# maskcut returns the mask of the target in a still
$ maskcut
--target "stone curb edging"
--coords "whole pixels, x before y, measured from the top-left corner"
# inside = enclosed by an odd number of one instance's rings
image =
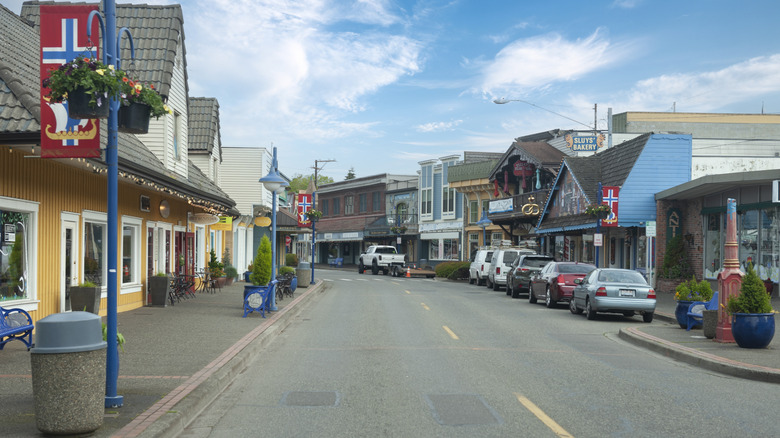
[[[618,334],[620,338],[633,344],[667,356],[679,361],[734,377],[771,383],[780,383],[780,371],[771,368],[748,364],[720,357],[687,347],[641,332],[638,327],[631,327],[626,329],[621,329]]]
[[[284,330],[303,309],[303,305],[312,302],[309,298],[322,289],[323,282],[319,280],[314,286],[310,286],[290,303],[242,338],[204,368],[196,373],[112,436],[117,438],[146,437],[177,437],[204,409],[208,407],[266,346],[278,333]]]

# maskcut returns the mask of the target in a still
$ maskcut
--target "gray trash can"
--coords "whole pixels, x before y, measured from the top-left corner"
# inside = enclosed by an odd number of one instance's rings
[[[307,288],[311,281],[312,276],[310,263],[306,262],[299,262],[298,266],[296,267],[297,285],[298,288]]]
[[[36,322],[35,346],[31,351],[31,366],[36,425],[41,432],[49,434],[82,434],[94,431],[102,426],[105,405],[106,363],[107,343],[103,341],[101,319],[98,315],[89,312],[75,311],[76,312],[53,314]]]

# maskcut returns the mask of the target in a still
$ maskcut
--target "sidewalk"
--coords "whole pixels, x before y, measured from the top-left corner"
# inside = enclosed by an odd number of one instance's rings
[[[244,282],[237,282],[212,294],[198,293],[196,298],[189,299],[168,307],[145,307],[118,314],[118,330],[126,339],[124,350],[119,352],[119,375],[116,394],[124,397],[123,408],[107,409],[102,427],[89,436],[98,437],[175,436],[233,380],[276,334],[282,331],[305,307],[306,302],[322,289],[322,281],[304,288],[298,286],[294,299],[287,298],[277,303],[278,311],[265,314],[264,319],[256,311],[243,318],[242,302]],[[9,342],[0,353],[0,414],[3,436],[40,436],[35,423],[30,354],[22,342]]]
[[[126,337],[125,351],[119,353],[120,365],[117,394],[124,397],[124,407],[106,410],[103,426],[90,436],[99,437],[143,437],[176,436],[258,355],[272,338],[286,327],[322,289],[323,282],[319,281],[314,285],[297,289],[293,300],[287,299],[277,303],[279,310],[266,315],[265,319],[255,312],[243,318],[242,302],[244,282],[238,282],[213,294],[203,294],[170,307],[145,307],[118,314],[118,331]],[[688,331],[679,327],[674,316],[675,303],[671,294],[659,294],[656,317],[652,324],[641,324],[620,331],[619,338],[695,366],[738,377],[780,384],[780,340],[776,338],[768,348],[759,350],[742,349],[733,344],[721,344],[705,338],[700,328]],[[0,415],[4,436],[37,436],[33,401],[30,354],[21,342],[10,342],[0,354]],[[315,270],[348,270],[352,267],[337,268],[316,265]],[[773,299],[774,308],[780,308],[780,301]]]

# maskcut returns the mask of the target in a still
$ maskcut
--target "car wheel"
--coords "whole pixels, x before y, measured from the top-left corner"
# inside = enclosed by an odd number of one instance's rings
[[[590,300],[586,300],[586,306],[585,310],[587,319],[590,320],[595,320],[596,316],[596,311],[593,310]]]
[[[469,279],[469,284],[471,285],[475,284],[476,281],[470,274]]]
[[[535,295],[531,289],[529,287],[529,292],[528,290],[529,296],[529,303],[533,304],[537,303],[537,299]]]
[[[358,265],[358,272],[359,274],[363,274],[365,270],[365,266],[363,264],[361,260]]]
[[[569,309],[572,314],[580,314],[584,311],[583,310],[578,308],[575,303],[573,296],[572,297],[569,303]]]
[[[650,323],[652,322],[654,317],[654,313],[650,312],[645,312],[643,315],[643,321],[646,323]]]
[[[481,286],[485,284],[485,280],[477,275],[476,280],[476,284],[479,286]]]
[[[547,308],[552,308],[556,307],[557,303],[557,302],[552,299],[551,296],[551,292],[549,286],[548,286],[546,290],[546,294],[545,303]]]
[[[372,275],[378,275],[379,269],[377,264],[375,260],[372,264],[372,268],[371,269]]]
[[[520,298],[520,290],[513,287],[511,289],[511,294],[512,298]],[[507,287],[509,291],[509,284]]]
[[[492,283],[490,281],[489,277],[486,277],[485,280],[485,286],[488,288],[492,288]]]
[[[499,291],[500,289],[500,285],[493,281],[492,288],[495,291]]]

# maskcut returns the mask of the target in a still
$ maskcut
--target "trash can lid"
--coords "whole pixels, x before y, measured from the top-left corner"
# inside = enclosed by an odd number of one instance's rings
[[[307,262],[299,262],[298,266],[296,267],[299,269],[308,269],[310,268],[310,264]]]
[[[52,314],[38,321],[35,325],[35,346],[31,349],[31,353],[45,354],[79,352],[91,351],[106,348],[108,344],[103,340],[101,318],[93,313],[80,311]]]

